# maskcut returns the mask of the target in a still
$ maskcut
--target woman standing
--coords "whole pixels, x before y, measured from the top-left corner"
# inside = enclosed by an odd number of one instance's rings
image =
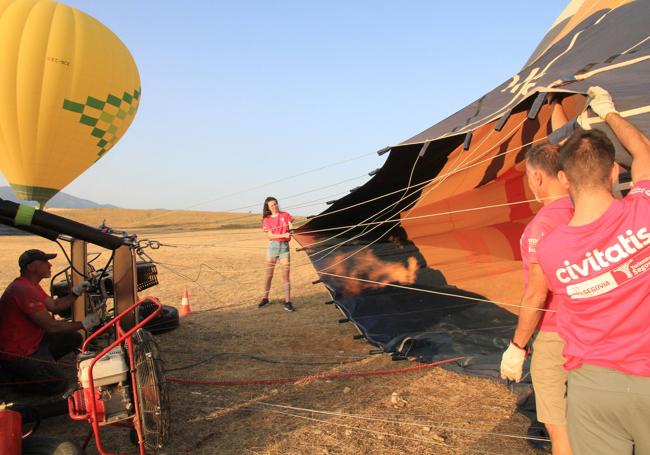
[[[264,291],[264,295],[257,307],[265,307],[269,302],[269,294],[275,266],[276,262],[279,260],[282,270],[285,298],[284,310],[291,312],[294,310],[290,300],[290,262],[289,243],[291,236],[290,232],[294,218],[287,212],[280,211],[277,199],[273,197],[267,197],[264,203],[263,209],[262,228],[268,234],[269,242],[266,260],[267,266],[265,276]]]

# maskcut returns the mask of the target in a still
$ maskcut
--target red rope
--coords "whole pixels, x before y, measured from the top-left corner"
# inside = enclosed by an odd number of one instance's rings
[[[172,377],[166,377],[167,381],[180,384],[194,384],[203,385],[226,386],[263,385],[294,383],[304,381],[311,381],[323,379],[335,379],[357,377],[364,377],[385,375],[396,374],[419,370],[457,361],[465,357],[457,357],[441,361],[417,366],[394,370],[385,370],[379,371],[316,375],[308,376],[285,378],[262,380],[219,381],[194,380]]]

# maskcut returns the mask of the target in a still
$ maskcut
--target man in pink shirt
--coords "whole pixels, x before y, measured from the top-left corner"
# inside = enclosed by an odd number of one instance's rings
[[[568,373],[567,417],[570,443],[575,454],[650,454],[650,151],[650,139],[617,113],[608,93],[599,87],[591,87],[589,91],[592,109],[606,122],[633,157],[631,173],[634,186],[623,200],[616,200],[611,193],[612,186],[618,179],[618,167],[614,161],[614,146],[604,134],[598,131],[578,131],[561,147],[559,180],[567,187],[576,211],[567,225],[558,227],[538,242],[537,257],[552,292],[560,297],[557,316],[558,331],[565,342],[564,354]]]
[[[573,206],[568,196],[568,190],[556,179],[559,171],[559,149],[557,145],[545,142],[531,148],[527,151],[526,170],[528,184],[536,199],[545,205],[526,226],[520,241],[525,289],[519,313],[518,324],[508,349],[503,354],[501,365],[501,377],[518,382],[522,379],[523,366],[527,353],[527,346],[535,331],[539,330],[533,345],[531,373],[536,403],[537,419],[545,424],[551,440],[553,455],[571,455],[566,424],[566,372],[563,368],[564,359],[562,355],[564,344],[557,332],[555,314],[558,298],[548,291],[547,283],[537,259],[537,243],[558,226],[567,223],[573,214]],[[559,103],[553,105],[553,117],[552,126],[555,130],[567,121]]]

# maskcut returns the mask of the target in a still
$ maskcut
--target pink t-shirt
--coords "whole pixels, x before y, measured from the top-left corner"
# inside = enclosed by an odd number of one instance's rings
[[[565,342],[564,355],[566,359],[565,369],[574,369],[585,363],[615,369],[629,374],[650,377],[650,179],[637,183],[623,200],[615,200],[603,215],[590,224],[581,226],[559,226],[539,243],[538,260],[548,280],[551,291],[561,296],[558,312],[558,331]]]
[[[289,223],[293,221],[294,219],[289,213],[281,211],[275,217],[271,215],[264,218],[262,225],[263,231],[278,235],[281,234],[285,234],[289,232]],[[287,242],[290,240],[287,238],[278,238],[271,240],[282,242]]]
[[[30,315],[46,310],[45,301],[48,297],[41,287],[25,278],[19,276],[7,288],[0,299],[0,350],[7,352],[26,356],[30,355],[36,351],[44,335],[44,330],[31,320]],[[0,353],[0,359],[7,360],[14,360],[16,356]]]
[[[529,264],[534,263],[538,263],[537,252],[537,244],[542,238],[559,226],[567,224],[573,215],[574,210],[570,198],[566,196],[550,203],[543,207],[528,224],[525,229],[520,240],[520,245],[524,274],[524,283],[527,287],[528,281],[528,274]],[[557,332],[556,317],[556,312],[544,311],[540,323],[539,330],[553,332]],[[544,308],[551,310],[556,310],[559,298],[549,291]]]

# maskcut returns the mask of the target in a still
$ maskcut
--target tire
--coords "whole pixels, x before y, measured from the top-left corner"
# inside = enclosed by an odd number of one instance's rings
[[[168,332],[175,329],[179,326],[179,317],[178,310],[174,307],[166,305],[163,305],[161,313],[144,326],[145,329],[151,333],[156,335]],[[152,314],[156,307],[153,303],[144,302],[140,307],[138,312],[139,320],[143,320],[151,314]]]

